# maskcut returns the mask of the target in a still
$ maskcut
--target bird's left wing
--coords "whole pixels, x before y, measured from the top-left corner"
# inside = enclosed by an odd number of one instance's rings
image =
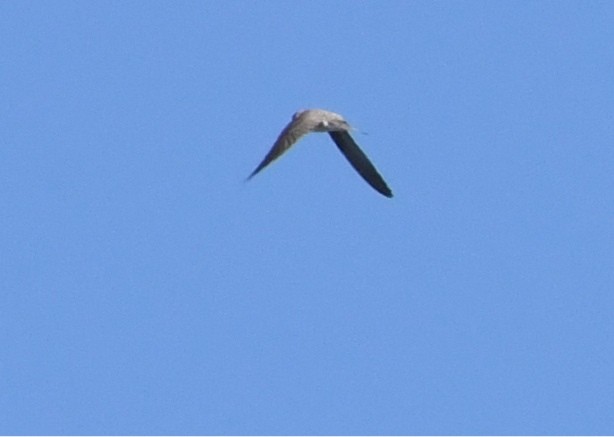
[[[251,174],[246,178],[249,180],[272,162],[278,158],[302,137],[313,130],[314,124],[305,112],[295,115],[291,121],[280,134],[272,147],[263,160]]]

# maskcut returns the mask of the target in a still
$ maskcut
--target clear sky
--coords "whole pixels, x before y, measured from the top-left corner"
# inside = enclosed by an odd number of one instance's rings
[[[287,1],[162,2],[148,1],[52,2],[0,1],[0,434],[614,434],[614,1],[475,2]],[[395,192],[392,200],[377,194],[355,173],[326,134],[312,134],[251,181],[244,183],[296,109],[323,108],[341,113],[362,132],[353,134]]]

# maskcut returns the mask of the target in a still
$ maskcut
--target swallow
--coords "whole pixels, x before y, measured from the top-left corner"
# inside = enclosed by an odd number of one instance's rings
[[[393,196],[392,192],[373,164],[359,147],[349,133],[352,128],[342,116],[336,113],[320,109],[311,109],[297,112],[293,115],[292,119],[280,134],[270,150],[262,161],[248,177],[248,181],[271,163],[282,155],[302,137],[312,132],[327,132],[339,149],[359,175],[373,188],[381,194],[389,198]]]

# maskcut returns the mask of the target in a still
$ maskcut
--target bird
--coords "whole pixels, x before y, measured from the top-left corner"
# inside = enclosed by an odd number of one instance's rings
[[[391,198],[393,195],[391,190],[373,165],[348,132],[353,129],[342,115],[322,109],[299,110],[294,114],[291,120],[279,135],[272,147],[262,161],[247,178],[248,181],[279,157],[304,136],[312,132],[327,132],[340,150],[352,166],[369,185],[382,195]]]

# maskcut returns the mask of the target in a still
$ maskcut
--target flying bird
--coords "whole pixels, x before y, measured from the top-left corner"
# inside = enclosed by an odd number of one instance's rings
[[[248,180],[254,176],[284,153],[302,137],[310,132],[327,132],[340,150],[353,167],[371,187],[386,197],[393,197],[392,192],[374,166],[352,138],[349,133],[352,128],[346,120],[339,114],[319,109],[311,109],[297,112],[293,115],[292,119],[280,134],[272,147],[263,160],[249,176]]]

